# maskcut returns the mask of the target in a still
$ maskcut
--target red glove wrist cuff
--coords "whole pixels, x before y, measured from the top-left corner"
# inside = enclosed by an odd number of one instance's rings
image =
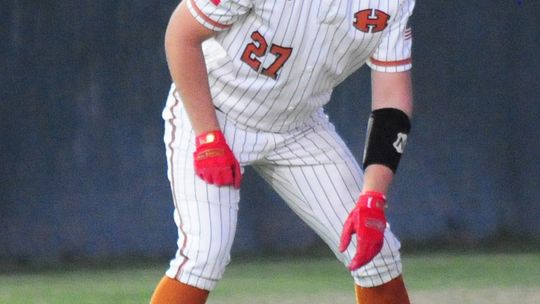
[[[386,207],[386,196],[383,194],[379,192],[375,191],[363,191],[360,196],[359,203],[360,207],[364,207],[371,208],[376,207],[384,210]]]
[[[196,148],[198,148],[201,146],[209,144],[213,144],[226,143],[225,138],[221,130],[214,130],[212,131],[204,132],[196,137]]]
[[[380,199],[386,200],[386,196],[383,193],[375,191],[368,190],[361,193],[361,195],[368,195],[368,196]]]

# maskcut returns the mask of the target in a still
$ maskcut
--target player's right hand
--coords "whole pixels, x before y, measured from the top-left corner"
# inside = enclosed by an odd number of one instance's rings
[[[240,166],[233,153],[228,145],[222,132],[218,130],[202,133],[196,137],[196,149],[194,153],[194,166],[196,174],[207,183],[219,186],[226,186],[231,185],[236,188],[240,188],[241,180],[242,176]]]

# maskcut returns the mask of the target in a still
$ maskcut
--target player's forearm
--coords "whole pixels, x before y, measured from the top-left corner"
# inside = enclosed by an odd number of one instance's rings
[[[191,123],[196,134],[200,134],[204,132],[219,129],[219,125],[217,120],[214,106],[212,102],[208,81],[207,71],[201,47],[202,42],[208,38],[208,32],[201,32],[193,31],[192,23],[187,19],[192,18],[187,9],[181,6],[173,13],[165,35],[165,49],[170,73],[178,92],[181,96],[183,103]]]
[[[410,72],[394,73],[385,73],[372,71],[372,110],[387,108],[391,108],[400,110],[410,118],[413,112],[413,101],[412,84]],[[394,176],[394,172],[391,168],[383,164],[375,163],[367,166],[364,172],[364,180],[363,191],[375,191],[383,193],[387,193]]]
[[[200,50],[185,46],[182,48],[170,49],[168,54],[170,68],[172,77],[178,92],[181,96],[183,103],[195,133],[198,134],[208,131],[219,129],[214,106],[211,99],[206,71]]]

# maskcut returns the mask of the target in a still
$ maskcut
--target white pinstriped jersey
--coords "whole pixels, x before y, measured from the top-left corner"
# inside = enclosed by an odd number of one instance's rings
[[[210,88],[215,106],[231,120],[242,126],[273,132],[286,132],[304,125],[312,120],[314,115],[329,101],[333,88],[365,63],[375,70],[385,72],[399,72],[411,69],[411,33],[407,23],[414,6],[414,0],[277,0],[273,1],[253,0],[185,0],[192,15],[205,27],[219,32],[216,37],[206,41],[203,45],[209,76]]]

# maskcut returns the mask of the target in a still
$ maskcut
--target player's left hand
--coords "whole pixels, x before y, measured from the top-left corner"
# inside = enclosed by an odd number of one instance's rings
[[[382,193],[371,191],[366,191],[361,194],[355,208],[349,215],[344,225],[339,248],[340,252],[344,252],[348,248],[353,234],[356,234],[357,242],[357,251],[349,266],[349,270],[353,271],[366,264],[370,261],[379,253],[382,248],[384,239],[384,231],[386,227],[386,220],[384,212],[386,204],[386,198]]]

